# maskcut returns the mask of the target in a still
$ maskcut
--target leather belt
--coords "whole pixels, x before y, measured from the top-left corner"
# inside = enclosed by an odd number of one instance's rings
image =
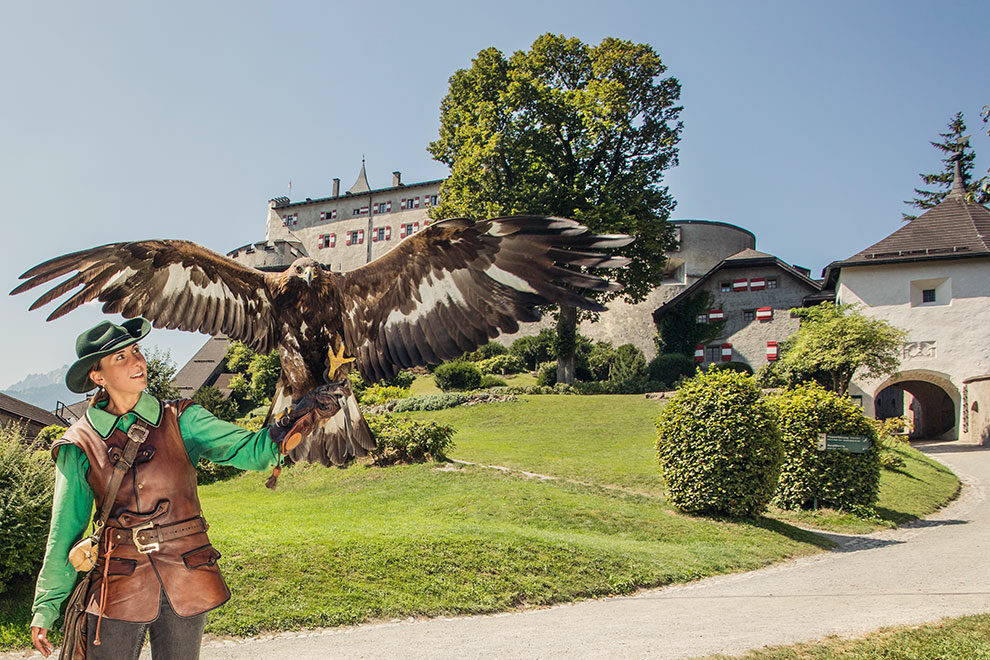
[[[146,554],[160,550],[160,544],[173,539],[207,531],[209,527],[202,515],[195,518],[170,524],[160,525],[151,522],[131,528],[107,527],[108,531],[115,544],[127,542],[133,542],[139,552]]]

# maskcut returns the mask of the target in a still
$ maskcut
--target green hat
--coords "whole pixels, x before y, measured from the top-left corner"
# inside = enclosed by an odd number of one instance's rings
[[[78,359],[68,370],[65,379],[68,389],[76,393],[85,393],[97,387],[88,377],[93,365],[103,357],[137,342],[150,332],[152,326],[146,319],[138,317],[124,322],[120,325],[107,321],[103,321],[80,335],[76,342],[76,351]]]

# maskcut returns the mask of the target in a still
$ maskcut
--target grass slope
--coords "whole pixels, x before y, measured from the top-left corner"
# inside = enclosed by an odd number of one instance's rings
[[[972,660],[979,658],[990,658],[990,615],[983,614],[949,619],[924,625],[887,628],[870,633],[866,638],[845,639],[830,637],[816,642],[754,650],[743,655],[731,657],[752,660],[829,660],[836,658],[855,660]],[[706,660],[729,660],[730,656],[717,655],[711,656]]]

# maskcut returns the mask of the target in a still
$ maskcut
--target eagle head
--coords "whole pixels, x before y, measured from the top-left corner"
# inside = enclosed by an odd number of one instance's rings
[[[282,284],[283,288],[295,287],[304,284],[309,288],[320,282],[323,275],[323,269],[321,265],[310,257],[301,257],[293,262],[287,270],[283,273],[282,280]]]

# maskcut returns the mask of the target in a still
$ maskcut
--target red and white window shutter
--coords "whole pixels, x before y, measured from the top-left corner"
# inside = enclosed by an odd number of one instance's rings
[[[419,231],[419,222],[415,222],[413,226],[413,231],[414,233]]]
[[[386,202],[386,212],[391,212],[391,201],[387,201],[389,202]]]
[[[766,280],[763,276],[758,278],[754,278],[750,280],[750,290],[754,291],[758,290],[762,290],[766,288]]]
[[[345,239],[345,245],[349,247],[352,243],[352,233],[348,232]]]
[[[696,349],[694,355],[694,363],[700,363],[704,361],[704,350],[705,348],[703,344],[697,344]]]
[[[709,322],[714,321],[720,321],[725,319],[723,310],[719,309],[713,309],[708,311],[708,318]]]
[[[391,226],[386,226],[385,229],[385,237],[384,235],[385,240],[390,240],[391,236]]]
[[[358,231],[358,244],[363,244],[364,240],[364,230],[362,229]]]
[[[749,282],[745,277],[741,279],[733,279],[732,285],[733,291],[744,291],[747,289]]]
[[[420,204],[420,199],[419,197],[415,197],[413,203],[413,207],[415,208],[419,208]]]
[[[377,242],[378,240],[378,228],[373,228],[371,235],[372,242]]]
[[[778,359],[778,346],[776,341],[768,341],[766,344],[766,356],[768,361],[774,361]]]
[[[762,321],[767,321],[772,320],[773,316],[773,311],[772,307],[761,307],[756,310],[756,319]]]
[[[723,343],[721,349],[721,361],[731,361],[732,357],[732,343]]]

